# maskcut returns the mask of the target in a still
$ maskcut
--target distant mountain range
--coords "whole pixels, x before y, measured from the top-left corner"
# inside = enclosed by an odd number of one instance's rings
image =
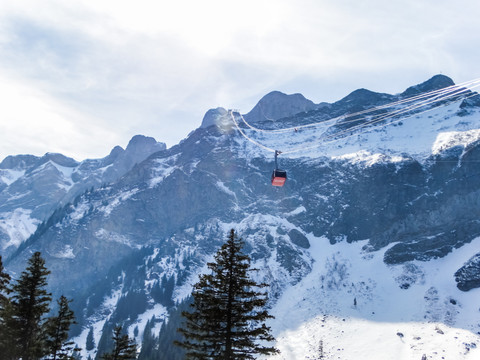
[[[333,359],[421,359],[423,354],[433,359],[472,359],[480,353],[480,314],[478,301],[480,293],[480,96],[469,90],[415,107],[404,100],[455,85],[449,77],[438,75],[397,95],[381,94],[360,88],[337,102],[316,104],[299,94],[268,93],[243,119],[237,112],[219,108],[207,111],[201,126],[171,149],[151,138],[136,135],[124,150],[117,146],[106,158],[77,162],[60,154],[8,156],[0,165],[0,230],[1,252],[12,275],[18,275],[33,251],[41,251],[51,272],[48,285],[55,296],[62,294],[75,299],[74,305],[79,323],[73,337],[83,349],[88,331],[94,328],[96,348],[82,354],[94,357],[105,349],[105,338],[114,324],[122,323],[141,345],[145,327],[157,336],[170,311],[190,293],[192,285],[233,227],[246,242],[246,249],[259,273],[258,278],[269,283],[270,308],[276,317],[271,324],[281,352],[277,359],[317,359],[321,351]],[[281,149],[280,164],[289,173],[285,187],[277,188],[269,185],[274,156],[268,149]],[[395,102],[396,113],[385,106]],[[235,128],[235,119],[246,137]],[[376,345],[382,337],[386,345]],[[374,348],[377,357],[369,357]]]
[[[167,149],[165,144],[156,142],[154,138],[137,135],[132,138],[125,150],[119,146],[115,147],[108,156],[101,159],[90,159],[78,162],[61,154],[48,153],[41,157],[30,155],[7,156],[0,164],[0,239],[1,251],[4,255],[8,255],[31,235],[42,221],[47,220],[53,211],[71,201],[86,190],[116,181],[122,176],[132,169],[135,164],[144,160],[153,153]]]

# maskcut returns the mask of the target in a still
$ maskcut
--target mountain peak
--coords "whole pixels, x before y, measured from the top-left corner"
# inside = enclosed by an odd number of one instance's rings
[[[436,90],[455,85],[454,81],[449,77],[444,75],[438,74],[426,81],[417,85],[408,88],[400,95],[407,96],[412,96],[420,93],[432,91]]]
[[[364,88],[360,88],[360,89],[355,90],[345,97],[339,101],[342,102],[352,102],[350,101],[358,102],[362,102],[362,103],[374,101],[382,94],[377,93]]]
[[[31,155],[8,155],[0,164],[0,169],[23,170],[24,170],[33,165],[39,159],[37,156]]]
[[[120,154],[124,152],[124,149],[122,147],[117,145],[113,148],[108,156],[115,157],[115,158],[119,156]]]
[[[50,161],[50,160],[57,164],[61,166],[70,167],[74,167],[78,165],[79,163],[75,160],[62,154],[58,153],[52,153],[48,152],[41,158],[39,159],[40,163],[44,163]]]
[[[202,121],[201,128],[205,128],[209,127],[213,125],[218,125],[223,117],[228,114],[227,110],[222,107],[218,107],[213,109],[209,109],[205,114]]]
[[[279,91],[273,91],[263,96],[256,105],[245,117],[250,122],[256,122],[268,120],[275,120],[294,115],[298,113],[313,110],[317,108],[317,105],[310,100],[306,99],[302,94],[297,93],[288,95]]]
[[[379,105],[387,103],[392,101],[392,95],[387,94],[383,93],[379,93],[368,90],[364,88],[361,88],[354,91],[334,104],[336,106],[340,106],[345,113],[352,111],[358,111],[370,106],[375,105]]]
[[[158,151],[163,150],[165,150],[166,146],[164,143],[158,142],[153,137],[149,137],[142,135],[136,135],[132,137],[127,146],[126,151],[133,151],[136,149],[143,148],[147,148],[158,147]]]
[[[166,150],[166,144],[161,142],[157,142],[155,138],[142,135],[135,135],[129,142],[125,150],[123,150],[120,146],[116,146],[111,152],[109,156],[105,159],[107,164],[111,162],[116,165],[106,170],[104,174],[104,178],[109,181],[113,181],[121,176],[131,169],[132,164],[139,163],[143,161],[152,154],[157,152]]]

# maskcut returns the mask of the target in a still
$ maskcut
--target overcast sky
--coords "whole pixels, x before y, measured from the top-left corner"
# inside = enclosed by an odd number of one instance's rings
[[[134,134],[150,135],[172,147],[199,125],[207,109],[220,106],[248,112],[264,94],[274,90],[290,93],[300,93],[315,102],[339,100],[355,89],[364,88],[379,92],[398,93],[439,73],[449,76],[457,83],[480,78],[480,2],[476,0],[365,0],[250,0],[234,1],[224,0],[126,1],[116,0],[74,1],[0,0],[0,160],[10,154],[27,154],[42,155],[46,152],[59,152],[78,159],[105,157],[116,144],[125,147]]]

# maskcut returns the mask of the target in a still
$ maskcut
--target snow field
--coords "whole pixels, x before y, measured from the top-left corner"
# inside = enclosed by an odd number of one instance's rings
[[[4,213],[0,213],[0,231],[6,233],[9,240],[2,242],[1,246],[3,250],[10,246],[18,247],[21,243],[27,239],[30,235],[34,233],[37,227],[40,223],[40,221],[31,217],[31,210],[21,208],[17,208],[12,212]]]
[[[478,111],[458,117],[460,103],[457,102],[418,114],[410,115],[386,124],[377,124],[356,130],[353,134],[344,133],[343,137],[333,138],[323,141],[321,137],[334,124],[330,123],[328,127],[322,125],[311,128],[305,128],[297,132],[276,133],[260,132],[248,129],[242,129],[251,138],[270,148],[274,148],[286,152],[281,158],[295,158],[304,157],[315,158],[324,157],[344,159],[354,162],[364,161],[371,165],[378,162],[399,162],[406,154],[420,161],[424,160],[431,155],[455,146],[466,146],[480,138],[478,118]],[[237,134],[237,146],[241,148],[247,158],[264,157],[269,153]],[[297,149],[303,150],[290,153],[287,152]],[[336,130],[331,133],[340,132]]]
[[[314,263],[311,273],[294,286],[287,289],[273,307],[271,314],[276,317],[270,323],[281,354],[271,359],[320,359],[320,340],[323,344],[324,359],[360,360],[365,359],[394,360],[421,359],[424,353],[428,359],[477,359],[480,355],[480,288],[465,293],[456,288],[453,273],[476,252],[480,251],[480,237],[443,258],[424,262],[413,262],[396,266],[389,266],[383,263],[383,256],[387,248],[368,254],[362,248],[366,241],[350,244],[344,242],[330,245],[326,239],[310,236],[311,252]],[[408,289],[399,288],[406,276],[412,281]]]
[[[318,316],[292,330],[286,331],[277,337],[277,346],[282,353],[270,358],[275,360],[314,359],[321,359],[320,355],[323,351],[323,359],[360,360],[402,360],[421,359],[424,354],[430,359],[477,359],[480,354],[478,347],[478,337],[465,330],[448,327],[442,324],[409,322],[399,323],[385,323],[352,318],[342,318],[335,316]]]

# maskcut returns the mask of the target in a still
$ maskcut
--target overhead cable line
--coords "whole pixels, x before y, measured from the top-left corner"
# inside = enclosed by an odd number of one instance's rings
[[[390,108],[422,99],[442,97],[439,101],[443,101],[445,96],[451,97],[469,91],[474,88],[480,86],[480,79],[470,81],[421,94],[386,104],[374,107],[353,113],[352,113],[313,123],[280,129],[261,129],[254,126],[249,123],[241,116],[242,120],[250,129],[261,132],[278,133],[288,132],[299,129],[324,125],[333,122],[340,122],[344,124],[357,121],[359,119],[355,119],[347,121],[342,121],[340,120],[366,114],[377,111]],[[262,114],[265,116],[262,110]]]
[[[284,154],[288,154],[297,152],[302,151],[315,149],[324,144],[328,144],[366,133],[372,130],[381,128],[386,127],[393,124],[422,114],[431,111],[432,109],[428,109],[418,112],[405,116],[384,124],[378,125],[374,127],[369,127],[373,124],[383,120],[384,119],[371,123],[363,124],[356,129],[354,128],[350,128],[338,133],[335,133],[324,138],[316,142],[312,145],[301,147],[296,148],[281,152]],[[338,137],[340,135],[354,130],[358,130],[362,129],[363,128],[366,130],[355,132],[348,136]],[[441,107],[448,105],[449,104],[444,104],[436,107],[434,109]],[[465,98],[468,98],[479,95],[477,94],[471,95]]]
[[[416,111],[420,108],[453,99],[455,102],[479,95],[478,93],[471,93],[471,89],[480,86],[480,79],[478,79],[460,84],[422,94],[395,102],[383,105],[323,121],[305,125],[276,130],[258,129],[250,125],[238,111],[238,114],[242,120],[251,130],[269,133],[281,133],[290,132],[302,128],[318,126],[337,121],[336,125],[343,125],[349,123],[361,121],[369,117],[357,118],[346,121],[340,121],[338,120],[366,114],[383,109],[390,108],[403,104],[407,104],[413,101],[424,99],[408,106],[385,113],[374,115],[368,120],[362,123],[323,137],[317,141],[312,145],[304,146],[284,151],[281,153],[286,154],[316,148],[322,145],[341,140],[364,133],[373,129],[384,127],[403,120],[432,110],[450,104],[451,102],[441,104],[437,106],[431,107],[420,112]],[[275,153],[276,149],[271,148],[248,136],[240,127],[235,117],[233,110],[229,110],[230,114],[237,130],[249,141],[262,148]],[[394,118],[398,119],[383,124],[372,127],[372,125]],[[408,116],[399,116],[410,112],[415,112]],[[346,136],[341,135],[356,131],[356,132]],[[470,92],[466,97],[460,95]],[[364,128],[369,128],[364,131],[357,131]]]

